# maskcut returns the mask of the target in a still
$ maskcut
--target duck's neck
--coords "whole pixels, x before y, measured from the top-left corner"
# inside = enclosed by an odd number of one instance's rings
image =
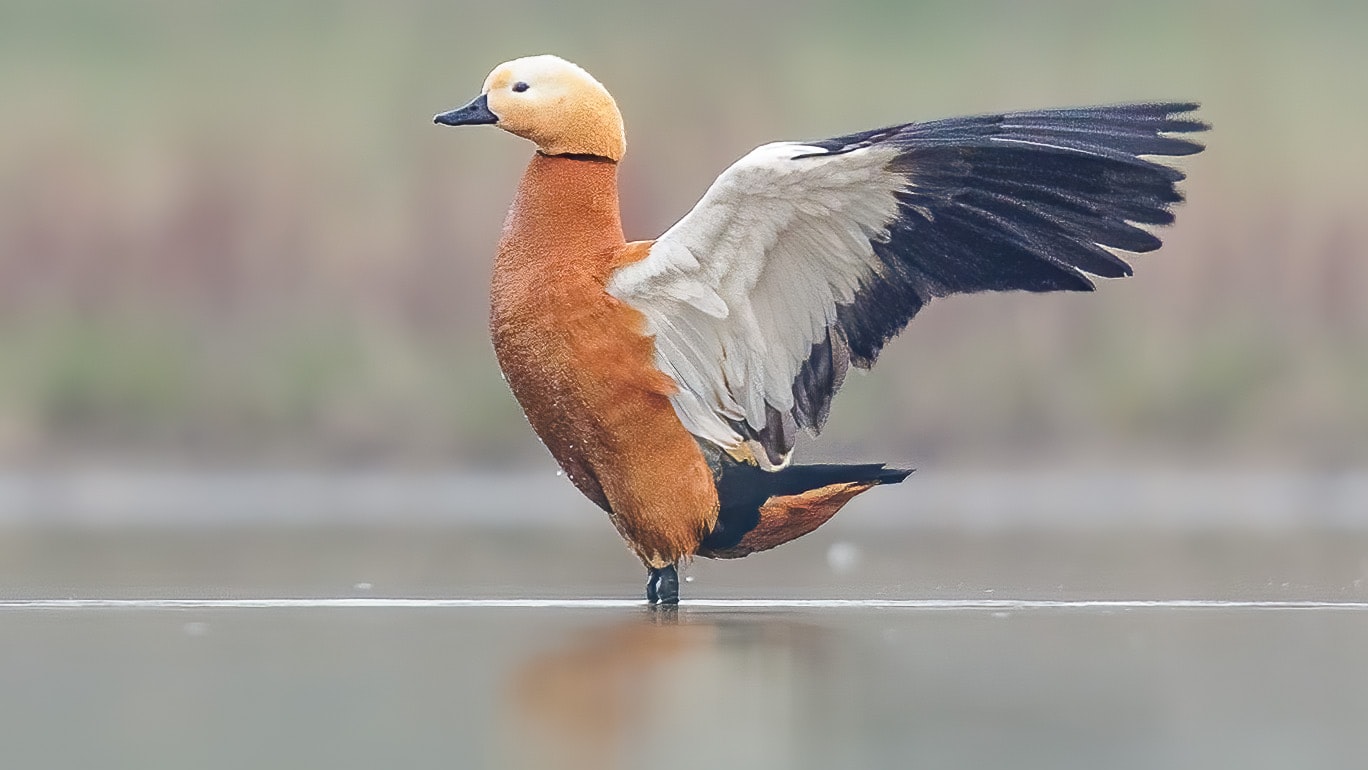
[[[527,167],[505,223],[496,271],[552,270],[559,274],[567,270],[606,281],[606,271],[625,243],[620,219],[616,162],[579,156],[547,156],[538,152]]]

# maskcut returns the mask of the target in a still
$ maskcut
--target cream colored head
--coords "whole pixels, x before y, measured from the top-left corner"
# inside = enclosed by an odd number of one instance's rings
[[[543,153],[550,155],[581,154],[604,157],[618,162],[625,153],[625,135],[622,119],[614,100],[604,87],[581,67],[551,54],[517,59],[501,64],[490,73],[484,84],[481,96],[464,107],[436,116],[436,122],[452,125],[491,123],[509,132],[533,141]]]

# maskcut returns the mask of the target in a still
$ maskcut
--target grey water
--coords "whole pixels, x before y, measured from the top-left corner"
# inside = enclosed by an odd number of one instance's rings
[[[1368,528],[1354,524],[1353,507],[1284,519],[1265,502],[1263,512],[1241,525],[1237,509],[1182,526],[1107,519],[1114,506],[1099,505],[1096,527],[999,510],[1007,525],[960,526],[944,511],[893,527],[893,511],[850,510],[822,530],[776,551],[733,562],[697,561],[685,570],[684,604],[676,611],[649,610],[639,599],[645,576],[603,520],[542,512],[507,523],[379,511],[330,523],[286,510],[228,521],[165,504],[161,513],[12,517],[0,527],[0,768],[292,767],[727,768],[1362,768],[1368,759]]]

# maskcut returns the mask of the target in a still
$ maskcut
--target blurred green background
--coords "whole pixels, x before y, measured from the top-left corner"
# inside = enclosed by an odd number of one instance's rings
[[[468,100],[498,61],[552,51],[585,65],[615,93],[628,123],[629,153],[621,172],[628,237],[652,238],[683,214],[725,165],[763,141],[819,137],[896,122],[1008,109],[1152,99],[1198,99],[1213,126],[1206,153],[1186,160],[1188,198],[1162,252],[1136,259],[1137,275],[1086,296],[977,296],[934,303],[889,350],[871,377],[854,377],[837,403],[827,437],[800,453],[962,467],[1141,465],[1341,470],[1368,465],[1368,191],[1367,6],[1360,2],[690,2],[121,2],[2,2],[0,13],[0,461],[11,469],[100,465],[147,467],[486,469],[552,467],[502,384],[485,335],[487,275],[503,215],[531,146],[491,129],[455,131],[432,126],[430,115]]]

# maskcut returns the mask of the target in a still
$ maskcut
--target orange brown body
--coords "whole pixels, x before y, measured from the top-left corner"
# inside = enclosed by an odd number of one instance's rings
[[[578,489],[607,511],[620,533],[645,563],[659,568],[694,552],[717,518],[718,500],[711,473],[694,438],[683,429],[668,400],[675,384],[652,364],[652,340],[644,335],[641,314],[606,293],[605,286],[612,269],[645,255],[642,247],[625,243],[620,222],[615,162],[536,155],[529,165],[507,219],[495,264],[491,300],[491,332],[500,367],[532,426]]]

